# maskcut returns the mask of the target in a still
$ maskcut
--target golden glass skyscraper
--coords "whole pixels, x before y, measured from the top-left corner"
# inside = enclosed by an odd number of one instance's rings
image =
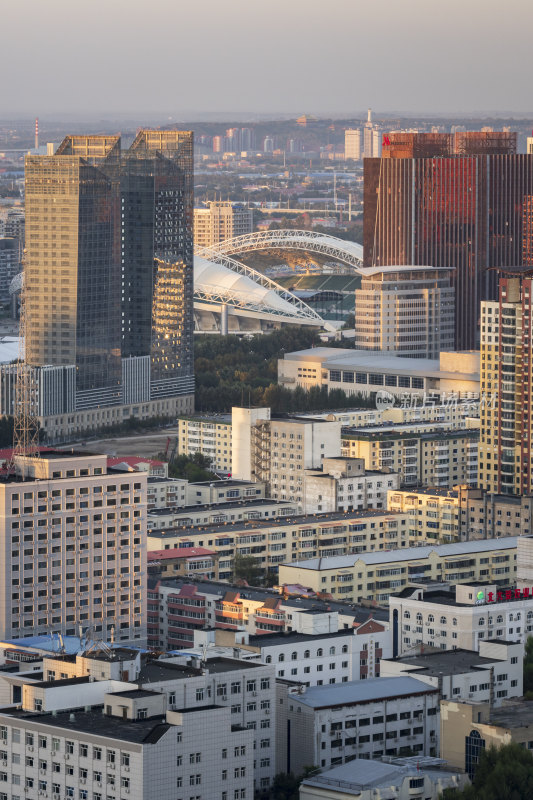
[[[33,367],[48,368],[46,384],[41,387],[41,415],[101,410],[94,417],[80,417],[75,424],[81,431],[88,421],[96,426],[118,422],[121,414],[100,412],[104,408],[126,407],[122,416],[170,416],[193,409],[193,365],[193,136],[190,132],[141,130],[128,150],[122,151],[120,136],[67,136],[53,156],[28,156],[26,160],[26,199],[27,251],[25,271],[27,306],[26,359]],[[172,297],[172,303],[160,301]]]

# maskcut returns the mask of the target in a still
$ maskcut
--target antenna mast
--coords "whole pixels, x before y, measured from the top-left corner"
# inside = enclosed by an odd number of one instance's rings
[[[13,452],[10,466],[14,467],[15,456],[39,456],[39,424],[36,416],[38,391],[37,371],[27,363],[25,353],[27,325],[26,315],[27,309],[27,293],[25,269],[23,271],[20,302],[19,341],[19,356],[17,361],[14,406]],[[23,480],[27,469],[23,467],[22,472]]]

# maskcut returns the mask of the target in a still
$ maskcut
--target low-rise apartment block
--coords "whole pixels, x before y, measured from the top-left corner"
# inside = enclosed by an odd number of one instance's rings
[[[380,470],[389,469],[400,474],[400,486],[431,486],[451,488],[458,484],[475,484],[477,480],[477,452],[479,437],[479,429],[436,430],[424,432],[417,430],[418,423],[384,430],[379,428],[344,429],[342,435],[342,455],[354,458],[363,458],[366,470]]]
[[[461,649],[479,651],[480,642],[495,639],[511,642],[524,642],[533,631],[533,586],[527,590],[503,589],[493,580],[486,580],[482,578],[456,586],[428,589],[410,587],[389,598],[390,621],[393,633],[394,655],[400,655],[416,645],[427,644],[446,649]],[[516,567],[512,551],[501,550],[492,552],[486,551],[481,555],[480,561],[487,562],[482,565],[490,572],[499,572],[503,579],[501,583],[508,586],[514,585]]]
[[[443,404],[429,402],[416,404],[414,401],[393,406],[385,406],[381,408],[364,408],[344,409],[336,411],[314,412],[310,416],[341,422],[344,427],[353,427],[357,428],[382,424],[393,424],[398,425],[423,422],[444,423],[450,428],[475,427],[479,420],[479,411],[478,404],[474,401],[450,402]]]
[[[154,531],[164,530],[173,527],[184,529],[220,523],[226,523],[235,524],[239,521],[243,522],[255,520],[271,520],[299,515],[299,504],[259,497],[258,499],[248,499],[241,501],[232,501],[209,503],[202,505],[191,505],[180,508],[164,508],[152,509],[148,514],[148,531]]]
[[[439,541],[467,540],[504,537],[512,535],[521,536],[532,533],[533,507],[533,496],[492,495],[476,487],[463,485],[448,489],[429,488],[394,491],[389,491],[387,506],[390,510],[402,511],[409,514],[410,535],[415,539],[418,533],[427,539],[432,537]]]
[[[387,508],[387,492],[394,488],[399,488],[400,475],[396,473],[365,470],[364,460],[344,457],[324,458],[320,469],[306,470],[304,478],[304,490],[307,513],[313,513],[360,510],[371,508]]]
[[[279,568],[279,583],[298,583],[314,590],[329,593],[348,602],[375,601],[379,603],[387,603],[396,594],[418,580],[431,581],[454,584],[481,582],[499,587],[512,585],[516,578],[517,537],[508,537],[500,539],[483,540],[440,545],[427,545],[386,552],[363,553],[325,558],[313,558],[308,560],[281,564]],[[466,642],[459,645],[467,649],[476,649]]]
[[[289,690],[282,706],[278,706],[278,764],[281,760],[281,747],[285,750],[285,762],[281,764],[283,771],[292,771],[297,775],[309,764],[325,768],[336,766],[358,758],[379,758],[383,756],[399,756],[413,754],[437,756],[439,733],[439,691],[412,677],[377,678],[331,685]]]
[[[192,525],[182,522],[182,528],[166,529],[152,527],[147,538],[148,551],[157,551],[185,547],[204,547],[219,552],[219,577],[224,580],[231,577],[236,556],[252,556],[260,568],[276,571],[278,565],[288,560],[324,558],[352,553],[366,553],[374,551],[408,548],[413,542],[409,539],[407,514],[382,510],[367,510],[341,513],[309,515],[272,519],[264,519],[235,522],[230,521],[213,525],[208,524]]]
[[[230,414],[197,415],[191,416],[179,416],[177,420],[178,427],[177,444],[177,454],[191,456],[196,453],[200,453],[210,460],[211,469],[217,472],[228,474],[232,474],[232,427]]]

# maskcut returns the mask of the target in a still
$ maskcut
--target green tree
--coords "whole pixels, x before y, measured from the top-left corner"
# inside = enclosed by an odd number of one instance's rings
[[[533,796],[533,754],[515,742],[497,749],[493,747],[482,751],[479,763],[477,767],[472,785],[467,787],[463,790],[449,789],[445,790],[442,796],[442,800],[530,800]]]
[[[249,584],[257,586],[262,583],[264,575],[264,571],[258,564],[256,560],[253,556],[244,556],[236,554],[234,559],[233,576],[233,581],[244,580]]]
[[[190,456],[183,454],[178,456],[169,463],[168,473],[170,477],[175,478],[185,479],[191,482],[197,482],[214,480],[218,480],[217,476],[209,469],[210,465],[209,458],[198,452]]]

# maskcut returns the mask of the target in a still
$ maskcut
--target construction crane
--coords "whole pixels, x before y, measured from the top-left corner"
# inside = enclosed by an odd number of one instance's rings
[[[15,470],[15,460],[16,456],[38,457],[40,452],[39,447],[39,424],[36,414],[37,408],[38,390],[37,371],[27,363],[25,350],[26,344],[27,318],[27,290],[25,276],[23,273],[20,301],[19,340],[19,355],[16,367],[16,375],[14,405],[13,449],[10,464],[10,471]],[[27,478],[27,466],[19,463],[17,466],[23,480]]]

